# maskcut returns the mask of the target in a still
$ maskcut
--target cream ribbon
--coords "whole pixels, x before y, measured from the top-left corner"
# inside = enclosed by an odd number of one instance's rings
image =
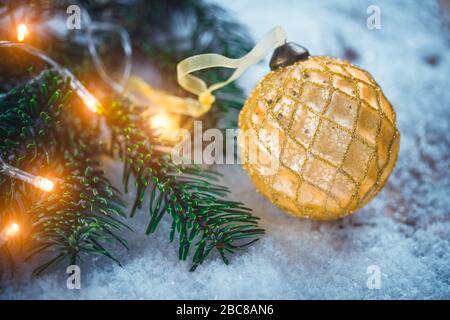
[[[284,31],[279,25],[268,32],[255,46],[249,53],[242,57],[237,59],[228,58],[222,55],[212,53],[210,54],[201,54],[187,58],[178,63],[177,68],[177,77],[179,85],[189,92],[198,96],[199,105],[197,114],[202,115],[209,111],[216,98],[212,94],[212,92],[221,88],[236,80],[251,66],[261,61],[269,51],[274,49],[282,45],[286,42],[286,36]],[[217,67],[221,67],[235,69],[232,75],[225,81],[213,84],[208,87],[204,80],[190,74],[196,71]]]
[[[177,97],[156,89],[139,77],[135,76],[131,76],[126,85],[126,90],[132,93],[133,97],[141,96],[141,98],[149,99],[154,103],[164,107],[166,111],[174,113],[187,115],[197,118],[207,113],[211,108],[215,100],[215,96],[211,93],[225,86],[240,77],[246,69],[262,60],[270,50],[282,45],[286,42],[286,37],[284,31],[281,27],[275,27],[262,38],[249,53],[242,57],[237,59],[230,58],[217,54],[201,54],[187,58],[177,64],[177,77],[179,85],[189,92],[197,95],[197,99]],[[208,87],[204,80],[190,74],[197,71],[216,67],[221,67],[235,69],[232,75],[225,81],[213,84]]]

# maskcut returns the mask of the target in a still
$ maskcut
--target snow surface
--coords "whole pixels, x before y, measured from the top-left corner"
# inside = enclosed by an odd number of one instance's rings
[[[189,264],[178,261],[176,244],[168,243],[169,221],[164,221],[156,235],[147,238],[142,234],[148,217],[145,209],[131,222],[137,233],[128,233],[131,251],[119,250],[123,268],[102,259],[82,264],[82,290],[67,291],[64,270],[36,279],[30,276],[25,267],[0,294],[0,298],[75,299],[264,299],[354,298],[359,299],[450,298],[450,214],[449,210],[450,108],[449,75],[450,71],[449,30],[438,4],[432,1],[349,1],[282,1],[255,0],[251,1],[223,1],[222,5],[237,13],[238,18],[249,27],[256,40],[275,25],[283,25],[290,40],[301,43],[313,53],[341,57],[352,57],[354,63],[370,71],[381,86],[397,111],[397,121],[401,134],[401,146],[398,164],[387,185],[380,195],[354,216],[333,222],[319,222],[296,219],[285,214],[256,193],[248,177],[238,165],[218,167],[225,175],[224,181],[234,191],[233,198],[244,202],[254,209],[267,233],[259,243],[232,258],[228,267],[217,257],[211,259],[194,273],[188,272]],[[266,62],[251,69],[240,81],[248,93],[268,69]],[[366,26],[367,8],[371,4],[378,4],[381,10],[381,30],[368,30]],[[380,290],[370,290],[367,286],[367,268],[371,265],[378,265],[382,273]],[[117,175],[118,163],[111,163],[110,176]]]

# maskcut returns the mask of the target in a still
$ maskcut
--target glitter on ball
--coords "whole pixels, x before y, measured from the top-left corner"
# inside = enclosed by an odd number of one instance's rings
[[[279,159],[279,166],[276,172],[269,175],[265,174],[267,164],[250,162],[248,149],[241,147],[241,155],[244,168],[250,176],[258,191],[278,206],[297,217],[325,220],[336,219],[352,213],[363,206],[381,190],[393,169],[397,159],[400,136],[396,126],[395,112],[378,85],[369,73],[344,61],[328,57],[316,56],[297,62],[293,65],[270,72],[256,87],[248,99],[240,115],[239,124],[241,131],[256,130],[257,148],[259,152]],[[278,134],[264,134],[262,128]],[[279,143],[272,141],[278,135]],[[272,147],[279,144],[279,148]]]

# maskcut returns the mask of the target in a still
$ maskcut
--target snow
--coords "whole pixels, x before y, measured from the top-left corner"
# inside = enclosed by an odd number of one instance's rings
[[[0,293],[0,299],[30,298],[45,299],[337,299],[345,298],[366,299],[450,299],[450,181],[449,176],[450,142],[450,95],[448,75],[450,71],[449,26],[436,1],[352,1],[283,1],[255,0],[251,1],[224,1],[220,4],[237,13],[238,19],[248,26],[256,40],[275,25],[283,25],[290,40],[306,46],[312,54],[323,54],[339,57],[352,54],[354,63],[371,72],[395,107],[401,138],[399,161],[387,185],[378,197],[352,217],[332,222],[320,222],[296,219],[285,214],[255,192],[250,180],[238,165],[224,165],[217,168],[225,174],[224,181],[233,191],[233,198],[244,202],[254,209],[267,233],[259,243],[231,258],[231,264],[226,267],[218,257],[213,257],[194,273],[188,272],[189,264],[178,261],[176,244],[168,243],[169,220],[164,221],[155,236],[145,237],[143,230],[148,219],[145,209],[131,222],[137,233],[128,233],[131,251],[118,250],[123,269],[101,258],[82,265],[82,290],[66,290],[66,276],[63,269],[36,279],[30,276],[26,266]],[[268,70],[267,62],[254,67],[243,76],[240,83],[248,92]],[[367,6],[377,4],[381,10],[381,30],[370,30],[366,28]],[[381,288],[370,290],[367,285],[367,270],[373,264],[381,269]],[[118,162],[109,162],[109,173],[120,186]]]

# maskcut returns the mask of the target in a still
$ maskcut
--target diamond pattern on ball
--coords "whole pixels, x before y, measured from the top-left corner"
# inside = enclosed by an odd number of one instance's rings
[[[339,218],[349,214],[360,208],[376,195],[383,187],[396,162],[400,136],[395,124],[395,113],[379,86],[367,72],[344,61],[327,57],[316,56],[271,72],[258,84],[248,99],[240,115],[239,124],[241,132],[252,129],[256,131],[255,138],[257,152],[266,158],[271,157],[280,160],[275,172],[270,172],[266,166],[249,161],[249,148],[240,147],[243,165],[252,179],[258,191],[280,207],[295,216],[326,220]]]

